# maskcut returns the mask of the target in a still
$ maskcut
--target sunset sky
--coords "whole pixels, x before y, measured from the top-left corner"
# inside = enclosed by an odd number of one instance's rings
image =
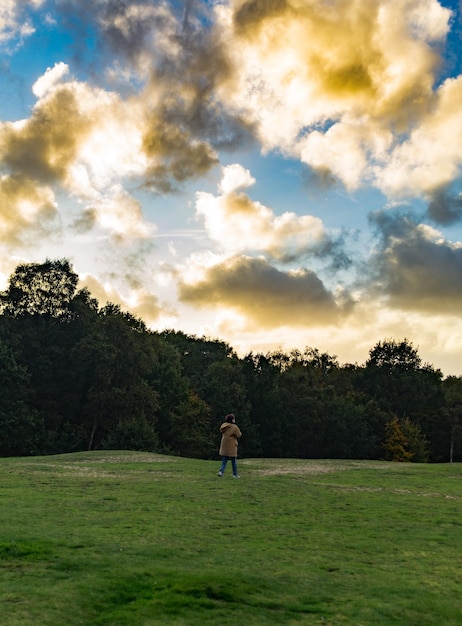
[[[462,375],[462,26],[460,2],[429,0],[0,0],[0,290],[18,263],[66,257],[101,305],[109,300],[141,317],[152,330],[171,328],[227,341],[239,354],[312,347],[336,356],[341,363],[364,363],[370,350],[380,339],[409,339],[424,360],[448,374]]]

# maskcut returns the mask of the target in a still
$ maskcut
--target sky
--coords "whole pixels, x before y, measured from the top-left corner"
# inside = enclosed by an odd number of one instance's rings
[[[340,363],[364,363],[377,341],[408,339],[424,360],[447,375],[462,375],[462,23],[460,2],[429,0],[90,0],[0,0],[0,290],[19,263],[66,258],[102,307],[108,300],[137,315],[153,330],[173,329],[228,342],[240,355],[312,347],[337,357]]]

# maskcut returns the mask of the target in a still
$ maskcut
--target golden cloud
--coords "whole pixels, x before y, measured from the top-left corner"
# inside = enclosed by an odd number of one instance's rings
[[[233,257],[204,270],[203,278],[196,281],[186,283],[183,279],[179,279],[179,296],[181,301],[200,307],[215,307],[219,309],[230,309],[245,317],[249,322],[268,328],[274,328],[286,325],[305,326],[335,324],[351,305],[346,295],[337,299],[324,285],[314,272],[306,269],[300,269],[296,271],[283,272],[270,265],[263,258]]]
[[[0,160],[14,173],[27,176],[41,182],[51,183],[63,181],[66,177],[69,166],[75,159],[78,153],[79,143],[90,130],[93,123],[90,118],[83,117],[79,110],[78,100],[72,89],[60,87],[36,106],[30,119],[22,122],[6,123],[0,127]]]
[[[451,12],[434,0],[406,0],[363,2],[345,0],[329,3],[318,0],[236,0],[216,8],[217,27],[234,71],[219,87],[220,97],[255,127],[264,149],[281,148],[319,170],[331,170],[349,187],[357,187],[364,177],[372,174],[371,166],[387,156],[396,138],[411,132],[425,116],[430,115],[434,104],[434,88],[441,59],[437,48],[448,32]]]
[[[39,186],[33,181],[23,176],[6,176],[0,177],[0,241],[5,246],[24,245],[31,242],[31,237],[38,234],[42,235],[56,230],[57,226],[55,219],[57,215],[57,206],[53,192],[49,187]]]
[[[140,205],[122,186],[122,180],[154,181],[159,188],[169,188],[171,179],[181,182],[192,176],[204,173],[218,161],[216,155],[206,142],[196,140],[187,129],[164,121],[165,103],[157,108],[144,100],[145,94],[124,101],[116,94],[73,80],[66,80],[69,68],[60,62],[45,73],[33,86],[38,99],[29,119],[0,125],[0,161],[12,180],[27,179],[30,186],[34,180],[38,189],[43,185],[60,187],[85,204],[79,223],[85,229],[97,224],[121,238],[134,237],[143,238],[151,234],[142,219]],[[30,195],[30,189],[26,187],[24,193]],[[22,226],[19,218],[17,229]]]

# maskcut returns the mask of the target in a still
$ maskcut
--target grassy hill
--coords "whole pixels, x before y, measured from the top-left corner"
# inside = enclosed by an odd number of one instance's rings
[[[216,476],[220,463],[132,452],[94,452],[44,457],[0,459],[0,618],[2,626],[83,626],[220,625],[239,626],[287,624],[377,626],[460,626],[462,619],[461,585],[462,581],[462,469],[460,465],[427,465],[372,462],[251,459],[240,461],[241,480],[232,480],[229,467],[223,479]]]

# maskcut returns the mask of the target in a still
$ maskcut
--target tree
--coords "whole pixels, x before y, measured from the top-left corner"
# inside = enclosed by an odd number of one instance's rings
[[[366,363],[366,367],[376,367],[384,370],[391,374],[397,371],[413,371],[418,370],[421,366],[421,359],[412,343],[405,339],[399,342],[389,339],[382,342],[380,341],[370,350],[368,359]]]
[[[441,458],[445,424],[442,419],[443,396],[441,383],[442,373],[428,364],[424,364],[412,344],[405,339],[399,342],[392,340],[381,341],[371,350],[362,374],[360,385],[370,396],[376,400],[382,410],[389,414],[390,419],[395,416],[400,420],[407,418],[419,426],[428,440],[432,442],[432,458],[437,461]]]
[[[189,390],[186,398],[180,404],[177,411],[172,415],[170,436],[173,443],[174,441],[174,451],[182,455],[195,458],[213,458],[217,453],[216,437],[213,437],[210,416],[210,407],[192,391]]]
[[[10,348],[0,339],[0,456],[30,455],[37,452],[42,434],[42,425],[39,417],[34,409],[29,405],[29,377],[26,369],[18,365]]]
[[[443,381],[443,389],[445,398],[446,412],[450,428],[449,461],[453,463],[455,450],[457,455],[456,444],[459,450],[462,442],[462,377],[450,376]]]
[[[397,417],[395,417],[387,423],[385,428],[386,438],[384,443],[385,459],[391,461],[404,462],[412,460],[412,453],[409,449],[409,443],[402,429],[399,421]]]
[[[75,346],[73,352],[76,371],[75,384],[79,386],[81,397],[81,413],[78,417],[81,423],[86,425],[87,449],[93,449],[101,446],[110,439],[112,431],[116,430],[125,437],[128,432],[150,428],[150,447],[157,438],[157,417],[160,404],[158,394],[150,382],[155,359],[145,326],[131,315],[121,311],[117,305],[110,304],[103,307],[87,332]]]
[[[260,449],[259,453],[266,457],[275,457],[280,456],[282,452],[281,448],[283,437],[282,406],[279,385],[280,368],[272,362],[267,355],[249,353],[243,360],[243,374],[247,391],[247,397],[250,407],[249,418],[254,428]]]
[[[51,260],[47,259],[44,263],[31,263],[18,265],[9,279],[7,291],[0,293],[0,311],[4,314],[14,317],[29,315],[35,316],[39,315],[62,319],[70,318],[70,304],[74,296],[79,276],[73,271],[69,261],[65,259]]]
[[[418,425],[408,418],[399,420],[396,416],[386,424],[386,437],[384,447],[386,460],[399,461],[427,462],[429,457],[428,442],[425,436]]]

